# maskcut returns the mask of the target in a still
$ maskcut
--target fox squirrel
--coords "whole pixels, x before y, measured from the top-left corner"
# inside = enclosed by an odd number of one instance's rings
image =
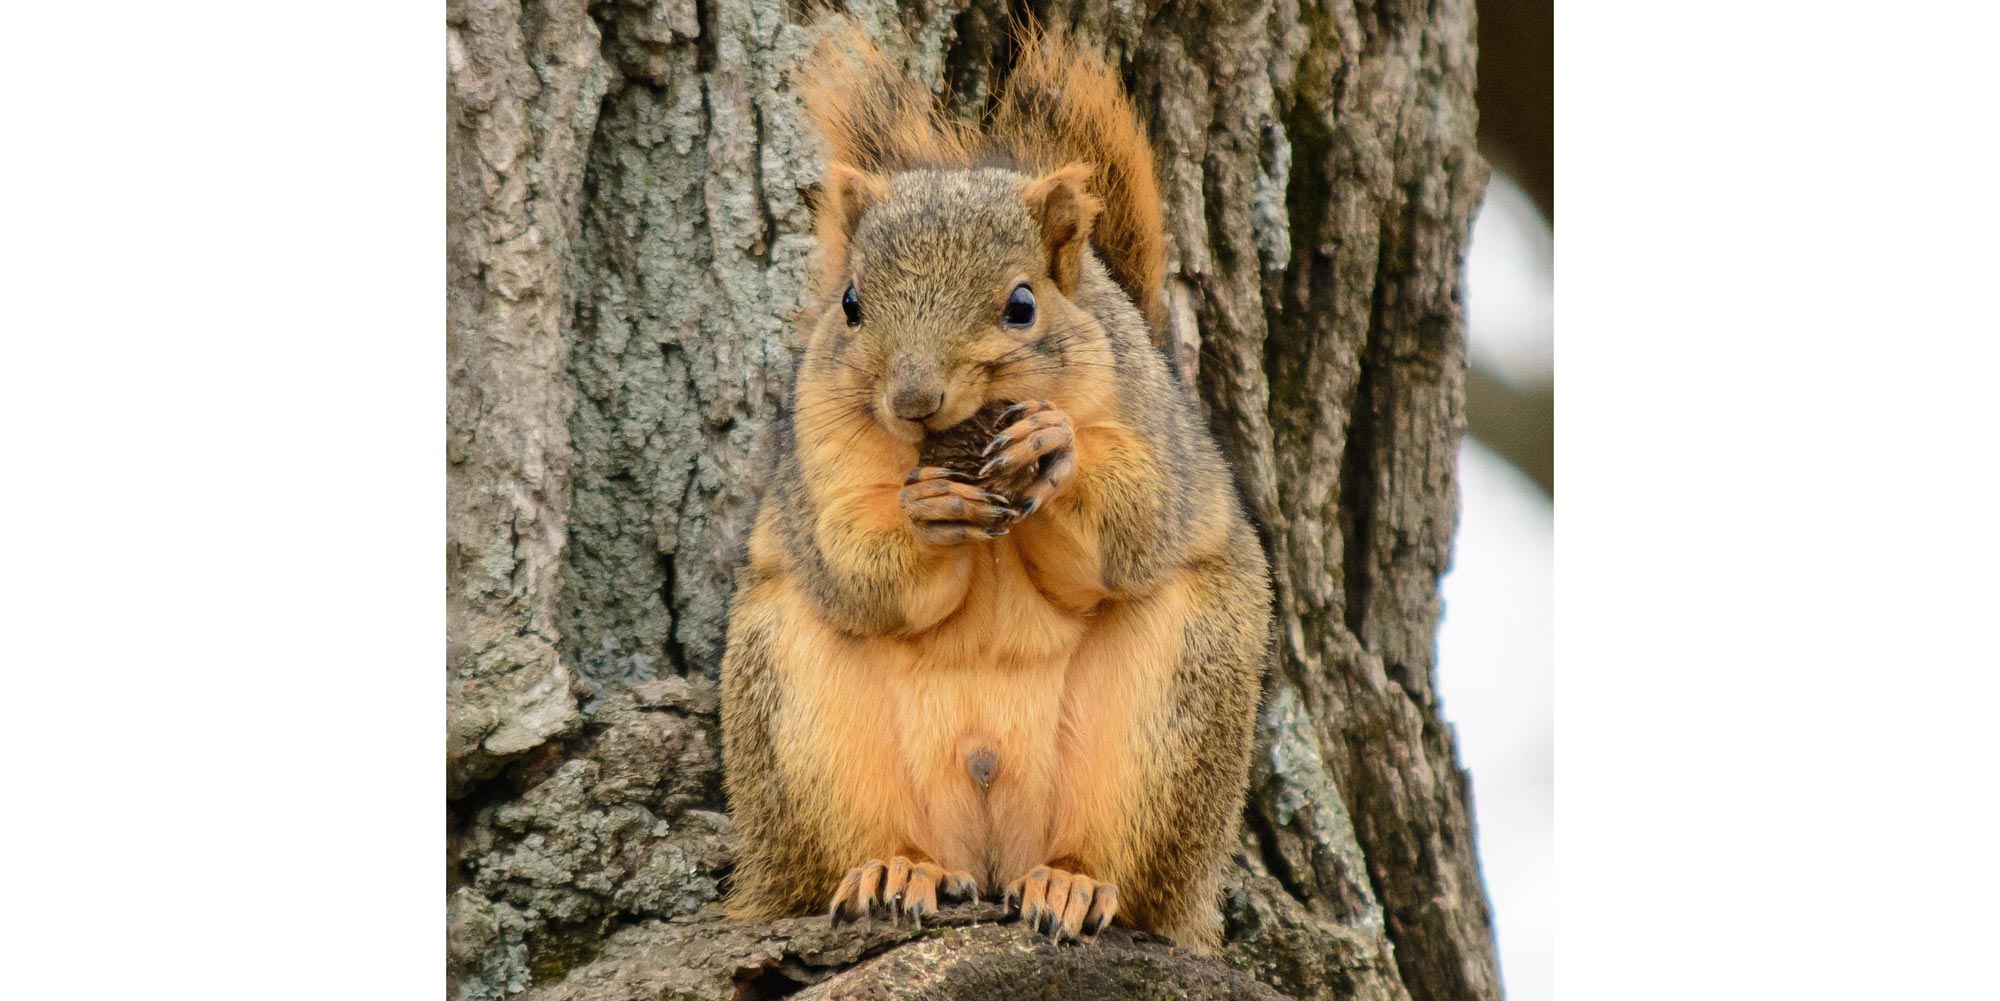
[[[826,909],[836,921],[879,912],[920,922],[945,900],[1002,895],[1032,927],[1058,938],[1092,937],[1114,919],[1204,951],[1219,941],[1218,876],[1243,800],[1262,665],[1270,652],[1271,595],[1265,556],[1192,395],[1156,343],[1165,235],[1149,144],[1116,78],[1060,36],[1031,33],[984,132],[952,121],[851,23],[831,35],[809,61],[803,87],[829,163],[814,221],[823,267],[795,383],[773,431],[771,471],[734,599],[722,675],[726,790],[740,835],[730,912],[751,919]]]

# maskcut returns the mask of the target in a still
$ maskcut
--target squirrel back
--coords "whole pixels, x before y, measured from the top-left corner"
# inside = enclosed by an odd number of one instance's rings
[[[1087,170],[1086,186],[1098,208],[1089,238],[1110,275],[1137,306],[1157,344],[1165,327],[1161,293],[1166,257],[1164,219],[1151,145],[1119,80],[1099,58],[1084,51],[1065,32],[1030,28],[1023,33],[1020,54],[982,130],[948,117],[932,92],[896,67],[857,23],[847,21],[828,34],[816,52],[803,90],[809,114],[821,136],[828,168],[844,167],[875,176],[908,171],[1003,167],[1036,177],[1079,165]],[[821,197],[817,229],[826,261],[840,261],[845,251],[838,199]]]

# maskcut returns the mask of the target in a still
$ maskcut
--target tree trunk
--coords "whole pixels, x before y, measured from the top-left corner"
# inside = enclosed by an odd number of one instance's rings
[[[803,918],[753,926],[720,919],[714,905],[729,869],[714,686],[729,595],[759,487],[754,457],[791,371],[788,315],[799,306],[812,250],[806,197],[820,170],[793,88],[813,34],[783,0],[452,0],[449,9],[449,963],[454,997],[491,998],[528,988],[545,997],[1155,996],[1166,981],[1188,996],[1404,999],[1498,998],[1491,926],[1474,854],[1468,787],[1432,689],[1438,589],[1454,526],[1463,365],[1458,271],[1485,169],[1473,151],[1473,14],[1468,0],[1239,4],[1222,0],[1084,1],[989,9],[955,1],[847,6],[964,114],[978,113],[1006,71],[1008,19],[1030,12],[1102,48],[1148,117],[1169,209],[1169,324],[1272,555],[1279,629],[1239,853],[1226,866],[1227,947],[1208,961],[1117,931],[1095,948],[1033,946],[991,907],[959,910],[925,931]]]

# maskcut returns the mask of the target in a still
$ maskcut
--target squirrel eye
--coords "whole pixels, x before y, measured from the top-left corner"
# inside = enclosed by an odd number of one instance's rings
[[[1034,323],[1036,315],[1036,305],[1034,295],[1026,283],[1014,287],[1003,310],[1003,324],[1010,327],[1021,328],[1030,326]]]
[[[859,325],[861,321],[861,309],[856,288],[851,282],[844,291],[841,302],[847,325],[851,328]]]

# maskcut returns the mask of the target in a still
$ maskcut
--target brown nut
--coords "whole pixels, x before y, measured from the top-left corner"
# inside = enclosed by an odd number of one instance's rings
[[[919,466],[939,466],[974,476],[986,462],[984,451],[1003,428],[1002,417],[1013,402],[998,399],[988,403],[970,417],[951,428],[928,434],[919,448]],[[978,482],[984,488],[1017,500],[1034,479],[1038,470],[1031,464],[1028,468],[997,474]]]

